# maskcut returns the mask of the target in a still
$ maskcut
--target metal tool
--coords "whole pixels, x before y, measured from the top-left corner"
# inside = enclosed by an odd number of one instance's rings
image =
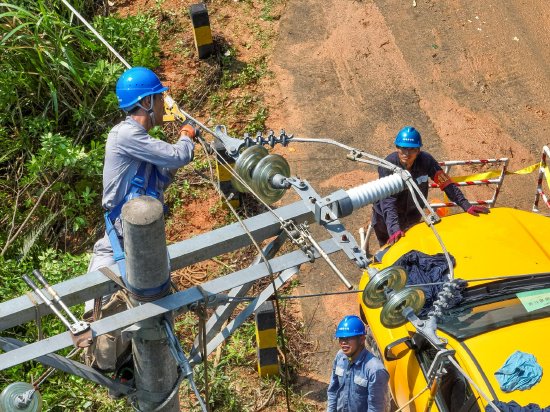
[[[91,343],[91,332],[89,324],[76,318],[67,306],[63,302],[59,296],[42,275],[39,270],[34,270],[32,273],[36,278],[46,289],[52,297],[51,301],[38,287],[28,275],[23,275],[22,278],[33,291],[36,295],[40,297],[43,301],[69,330],[73,336],[73,340],[76,347],[88,347]],[[73,322],[72,324],[57,307],[54,302],[66,313]]]

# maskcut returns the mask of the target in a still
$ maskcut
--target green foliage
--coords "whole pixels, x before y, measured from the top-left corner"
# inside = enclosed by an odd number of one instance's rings
[[[221,83],[223,88],[230,89],[256,83],[260,79],[268,73],[266,58],[261,58],[245,64],[239,62],[236,58],[236,51],[230,48],[221,56],[222,76]]]
[[[239,388],[240,382],[238,368],[241,367],[254,368],[256,360],[255,337],[255,326],[254,322],[246,322],[228,339],[227,344],[223,349],[221,360],[216,366],[211,362],[208,363],[208,370],[209,398],[211,410],[223,412],[239,412],[249,410],[243,403],[243,395]],[[194,370],[195,381],[199,390],[204,394],[204,364],[200,363]],[[201,411],[197,403],[193,403],[189,400],[189,404],[185,405],[187,410],[196,411]],[[189,322],[184,323],[189,328]]]
[[[273,14],[273,7],[279,2],[276,0],[263,0],[263,4],[261,13],[260,17],[262,20],[269,21],[277,20],[280,16]]]
[[[0,4],[0,104],[3,109],[0,113],[0,224],[3,229],[0,233],[0,293],[3,301],[19,296],[29,290],[20,277],[38,267],[52,285],[86,272],[89,256],[85,254],[77,256],[59,252],[59,246],[77,253],[95,240],[94,227],[101,223],[100,195],[105,135],[121,116],[114,90],[115,82],[125,68],[97,38],[58,0],[15,0]],[[125,18],[94,16],[97,2],[86,0],[74,0],[70,2],[132,64],[155,68],[159,63],[159,49],[156,20],[148,15]],[[45,411],[124,411],[123,402],[106,400],[106,391],[75,377],[59,373],[49,378],[41,387]],[[14,381],[32,381],[44,372],[44,367],[33,361],[0,373],[0,389]],[[26,341],[35,341],[39,335],[34,321],[2,333]],[[44,336],[50,336],[66,331],[65,326],[53,316],[42,318]],[[72,308],[77,316],[82,316],[83,307]]]
[[[101,222],[100,194],[105,135],[120,115],[114,89],[115,81],[125,68],[95,36],[58,0],[43,0],[33,1],[17,0],[9,3],[0,3],[0,104],[3,109],[0,114],[0,224],[7,229],[0,234],[0,255],[19,256],[31,253],[35,244],[62,245],[74,250],[87,245],[88,238],[82,229],[90,230]],[[95,2],[80,0],[72,3],[115,48],[124,57],[133,64],[155,68],[159,63],[159,43],[156,18],[140,15],[128,18],[93,16]]]
[[[268,111],[266,107],[259,107],[254,116],[248,123],[245,129],[245,132],[252,133],[266,129],[265,128],[265,122],[268,116]]]
[[[54,285],[63,281],[80,275],[86,272],[89,259],[88,254],[74,255],[66,253],[61,253],[52,249],[45,249],[36,254],[35,256],[20,260],[12,259],[4,257],[0,257],[0,295],[4,301],[21,295],[28,291],[28,287],[21,278],[23,274],[32,272],[35,269],[39,269],[50,284]]]
[[[94,26],[114,48],[123,56],[130,56],[129,63],[133,66],[142,66],[150,68],[156,68],[160,63],[159,55],[160,53],[157,21],[153,16],[140,14],[122,19],[113,16],[105,17],[97,17],[94,21]]]

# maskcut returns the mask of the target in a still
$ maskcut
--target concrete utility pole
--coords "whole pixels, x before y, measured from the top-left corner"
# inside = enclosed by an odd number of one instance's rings
[[[162,204],[157,200],[148,196],[141,196],[126,203],[122,209],[122,216],[124,232],[124,246],[126,254],[126,264],[127,280],[130,287],[134,289],[154,289],[166,284],[170,276]],[[163,317],[154,317],[144,321],[140,322],[127,329],[132,339],[135,373],[136,388],[143,396],[138,395],[138,406],[140,410],[145,411],[152,410],[161,404],[162,400],[166,399],[177,380],[177,365],[176,361],[170,352],[161,322]],[[166,412],[179,412],[179,398],[176,394],[161,411]],[[132,303],[136,306],[141,304],[140,300],[132,299]]]

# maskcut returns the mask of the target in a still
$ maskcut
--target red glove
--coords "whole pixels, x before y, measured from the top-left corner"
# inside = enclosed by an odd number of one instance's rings
[[[490,211],[487,207],[476,205],[472,205],[467,209],[467,213],[468,213],[474,216],[479,216],[479,213],[486,214],[490,213]]]
[[[192,139],[194,139],[200,135],[200,132],[190,124],[185,124],[180,130],[180,136],[183,134],[191,138]]]
[[[400,238],[405,236],[405,234],[403,231],[399,230],[398,231],[391,235],[389,239],[388,240],[387,244],[392,245],[397,242]]]

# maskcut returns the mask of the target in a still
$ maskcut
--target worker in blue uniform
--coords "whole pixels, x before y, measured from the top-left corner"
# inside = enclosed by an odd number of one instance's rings
[[[194,139],[199,132],[188,123],[180,131],[179,140],[173,144],[151,137],[147,132],[152,128],[163,124],[164,104],[163,92],[167,90],[153,71],[143,67],[135,67],[125,71],[117,81],[116,93],[120,107],[128,116],[110,131],[107,139],[103,175],[103,190],[102,205],[105,211],[106,234],[95,244],[88,271],[92,271],[118,263],[124,279],[123,229],[120,215],[123,205],[132,198],[143,195],[153,196],[163,203],[163,192],[172,180],[178,168],[188,164],[194,157]]]
[[[381,361],[366,349],[365,345],[366,333],[365,326],[359,317],[352,314],[343,318],[338,324],[335,335],[338,339],[341,350],[337,354],[333,363],[332,373],[327,392],[327,412],[385,412],[388,406],[388,385],[389,375]]]
[[[474,216],[489,213],[489,209],[483,206],[470,204],[452,180],[442,169],[434,158],[429,153],[421,151],[422,141],[420,133],[413,127],[407,126],[400,130],[395,139],[395,144],[397,151],[387,156],[385,160],[408,171],[420,189],[425,198],[428,194],[428,179],[433,180],[448,197],[465,211]],[[421,221],[422,217],[415,204],[409,191],[406,190],[377,202],[373,206],[372,225],[380,245],[393,244],[405,235],[407,229]],[[378,167],[379,177],[389,176],[393,172],[386,168]]]

